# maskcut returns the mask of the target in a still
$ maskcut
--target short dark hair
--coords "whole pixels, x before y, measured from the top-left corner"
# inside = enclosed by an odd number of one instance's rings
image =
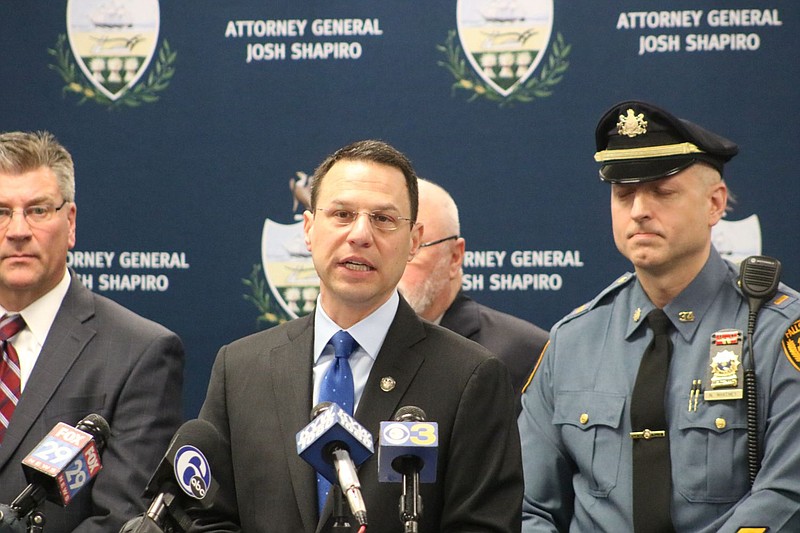
[[[322,180],[336,162],[344,160],[367,161],[382,164],[399,169],[405,177],[411,208],[410,218],[416,223],[418,211],[418,191],[417,176],[408,158],[402,153],[387,143],[376,140],[361,140],[341,148],[329,156],[317,167],[312,178],[311,187],[311,206],[312,210],[316,208],[318,195]]]

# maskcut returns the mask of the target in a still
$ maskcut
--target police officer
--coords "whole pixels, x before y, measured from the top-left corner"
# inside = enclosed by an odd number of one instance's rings
[[[549,343],[523,395],[519,425],[522,442],[525,483],[522,531],[622,531],[735,532],[747,527],[757,531],[800,531],[800,300],[797,292],[781,284],[760,310],[752,343],[757,377],[757,434],[761,447],[752,484],[749,478],[747,416],[743,375],[748,353],[748,301],[737,284],[739,268],[723,259],[711,243],[711,229],[725,213],[728,196],[722,168],[739,150],[733,142],[646,102],[628,101],[615,105],[601,119],[596,129],[597,161],[601,163],[600,178],[610,184],[613,237],[620,252],[633,264],[635,273],[623,275],[588,303],[574,310],[553,327]]]

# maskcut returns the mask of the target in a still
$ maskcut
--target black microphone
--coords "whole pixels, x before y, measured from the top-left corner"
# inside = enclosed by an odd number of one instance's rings
[[[402,492],[399,504],[399,517],[404,526],[404,533],[417,533],[418,523],[422,513],[422,500],[419,486],[420,482],[435,482],[435,476],[438,445],[438,424],[426,421],[426,415],[421,408],[414,406],[404,406],[396,411],[393,422],[381,422],[379,452],[379,481],[397,481],[398,475],[402,475]],[[424,470],[425,476],[420,475]]]
[[[185,531],[189,529],[191,522],[186,510],[197,505],[203,508],[209,508],[219,487],[212,475],[211,464],[221,453],[223,447],[217,430],[209,421],[194,419],[186,422],[178,429],[161,461],[146,487],[143,496],[153,500],[147,512],[130,520],[120,529],[120,533],[153,533],[169,531]]]
[[[102,468],[100,455],[111,432],[108,424],[104,418],[97,414],[90,414],[73,427],[60,421],[22,461],[22,467],[29,484],[8,507],[0,505],[0,531],[17,531],[17,525],[27,521],[31,515],[46,499],[63,507],[67,505],[81,489],[90,483]],[[36,521],[43,521],[43,516],[37,516]]]
[[[373,442],[372,435],[352,417],[337,404],[329,402],[323,402],[314,407],[311,413],[311,422],[296,434],[297,453],[316,470],[333,484],[337,483],[346,497],[352,513],[359,525],[365,526],[367,522],[367,513],[356,468],[373,454]]]

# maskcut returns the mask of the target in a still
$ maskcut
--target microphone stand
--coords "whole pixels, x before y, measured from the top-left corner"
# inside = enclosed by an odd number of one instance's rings
[[[28,533],[43,533],[44,527],[46,520],[44,514],[41,510],[37,510],[37,511],[31,514],[28,520]]]
[[[44,527],[46,521],[44,513],[40,510],[33,511],[27,517],[18,515],[19,508],[0,504],[0,533],[43,533]]]
[[[415,471],[410,474],[403,474],[403,491],[400,500],[400,519],[404,525],[404,533],[418,533],[418,522],[422,512],[422,501],[419,492],[419,472]]]
[[[351,527],[347,520],[343,495],[340,486],[337,484],[331,487],[333,494],[333,511],[332,515],[334,519],[334,523],[331,529],[332,533],[350,533]]]

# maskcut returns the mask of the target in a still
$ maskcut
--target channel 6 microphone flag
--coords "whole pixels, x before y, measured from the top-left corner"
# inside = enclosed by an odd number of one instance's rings
[[[439,441],[438,434],[438,426],[437,422],[417,421],[382,421],[380,427],[378,456],[379,482],[402,482],[402,474],[393,467],[393,462],[400,457],[412,457],[417,458],[423,463],[419,473],[421,483],[432,483],[436,481],[436,467]]]
[[[59,422],[22,461],[22,466],[29,483],[38,483],[47,488],[49,500],[65,506],[71,501],[75,494],[94,478],[102,467],[98,449],[92,435],[63,423]]]

